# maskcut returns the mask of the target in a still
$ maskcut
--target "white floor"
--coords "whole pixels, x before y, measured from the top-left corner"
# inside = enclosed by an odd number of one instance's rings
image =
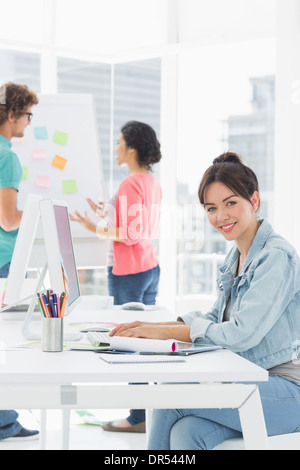
[[[107,421],[115,419],[124,418],[128,415],[128,410],[85,410],[81,411],[71,411],[71,418],[70,443],[70,450],[139,450],[146,449],[146,435],[134,433],[116,433],[104,431],[99,425],[91,424],[82,424],[91,421]],[[61,429],[62,415],[61,411],[57,410],[51,410],[47,412],[47,437],[46,446],[47,450],[56,450],[61,449],[62,441]],[[17,410],[19,413],[19,422],[25,427],[31,429],[40,429],[40,412],[36,410],[32,411]],[[40,440],[16,443],[1,441],[0,439],[0,450],[40,450]]]

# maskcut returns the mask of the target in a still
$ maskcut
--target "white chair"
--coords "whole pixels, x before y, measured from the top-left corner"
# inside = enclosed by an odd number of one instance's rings
[[[286,434],[269,437],[270,446],[270,450],[300,450],[300,432],[295,433]],[[217,446],[213,449],[218,451],[222,450],[245,450],[244,442],[242,438],[238,438],[234,439],[231,439],[224,442]]]

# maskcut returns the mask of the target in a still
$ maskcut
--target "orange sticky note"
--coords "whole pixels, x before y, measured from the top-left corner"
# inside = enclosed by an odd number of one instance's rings
[[[67,162],[68,161],[64,158],[57,155],[55,155],[54,160],[53,158],[51,165],[61,170],[64,170],[65,166]]]

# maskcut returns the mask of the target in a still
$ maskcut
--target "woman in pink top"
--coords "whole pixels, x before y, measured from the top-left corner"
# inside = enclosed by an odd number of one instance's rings
[[[129,302],[141,302],[148,305],[155,305],[160,275],[160,269],[156,251],[152,242],[158,233],[161,201],[162,195],[160,184],[155,177],[151,174],[152,166],[161,160],[160,144],[153,129],[147,124],[136,121],[130,121],[122,127],[118,140],[118,145],[116,149],[118,165],[127,164],[130,174],[121,183],[116,197],[114,214],[115,220],[114,228],[109,222],[107,227],[94,224],[87,216],[83,217],[77,211],[74,216],[70,215],[71,220],[79,222],[89,230],[113,241],[113,265],[108,267],[108,291],[114,298],[114,303],[120,305]],[[127,419],[112,423],[108,423],[102,427],[110,431],[120,431],[145,432],[145,415],[144,410],[131,410],[130,415]],[[96,213],[101,216],[101,212],[96,204],[89,200],[89,204]]]
[[[155,304],[159,280],[159,264],[156,249],[153,245],[153,239],[157,236],[159,225],[160,209],[162,194],[159,182],[151,173],[152,166],[160,161],[161,157],[160,146],[154,131],[149,125],[136,121],[130,121],[121,129],[116,150],[118,165],[128,165],[129,175],[121,183],[114,201],[115,207],[110,210],[110,214],[114,213],[114,227],[110,222],[105,228],[101,224],[96,225],[87,215],[83,216],[76,211],[74,215],[70,215],[71,220],[79,222],[86,228],[99,236],[113,240],[113,265],[108,267],[108,282],[109,294],[114,296],[114,303],[118,305],[133,301],[151,305]],[[95,203],[88,199],[90,206],[99,216],[103,216],[103,212]]]
[[[146,124],[132,121],[123,126],[118,140],[117,155],[118,165],[128,164],[129,174],[120,185],[115,204],[115,224],[118,234],[118,240],[114,240],[114,263],[109,278],[109,287],[114,293],[115,303],[120,304],[132,301],[138,301],[148,304],[155,304],[159,278],[159,265],[156,250],[152,242],[158,233],[161,198],[161,189],[158,181],[151,173],[152,164],[159,162],[161,158],[160,145],[152,128]]]

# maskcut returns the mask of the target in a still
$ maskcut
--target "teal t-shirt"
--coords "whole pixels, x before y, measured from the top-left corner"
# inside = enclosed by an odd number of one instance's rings
[[[18,192],[22,176],[22,168],[19,160],[16,154],[11,149],[12,145],[10,141],[1,135],[0,136],[0,188],[15,188]],[[0,227],[0,268],[11,261],[16,240],[18,232],[18,230],[15,230],[7,232]]]

